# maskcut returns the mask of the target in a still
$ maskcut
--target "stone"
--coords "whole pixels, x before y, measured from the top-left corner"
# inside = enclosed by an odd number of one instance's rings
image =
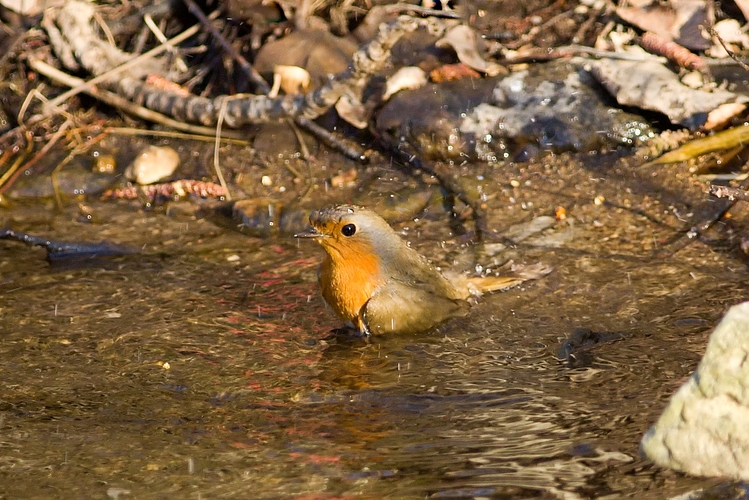
[[[166,146],[155,146],[151,145],[143,149],[125,171],[125,177],[129,180],[134,181],[141,185],[146,185],[155,183],[170,177],[175,171],[179,165],[180,161],[179,155],[173,148]]]
[[[745,481],[749,480],[749,301],[730,308],[711,336],[704,356],[695,372],[673,397],[656,424],[646,433],[641,442],[642,453],[661,466],[700,476],[728,477]]]
[[[399,91],[376,112],[376,131],[394,142],[406,142],[425,159],[441,161],[482,161],[493,163],[509,160],[525,161],[515,155],[531,149],[541,152],[593,151],[625,145],[638,145],[647,141],[654,133],[640,117],[619,110],[613,111],[593,79],[578,62],[559,61],[518,71],[506,77],[474,79],[469,78],[437,84],[429,83],[417,89]]]

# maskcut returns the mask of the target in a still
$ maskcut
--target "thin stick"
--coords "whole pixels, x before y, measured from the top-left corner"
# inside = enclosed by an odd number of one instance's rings
[[[188,68],[186,64],[179,54],[177,50],[155,23],[150,15],[146,14],[144,17],[144,21],[146,25],[154,35],[159,42],[168,46],[168,50],[176,58],[177,69],[181,72],[186,72]]]
[[[367,163],[369,159],[367,152],[362,149],[359,145],[355,144],[351,141],[338,137],[313,121],[307,119],[302,116],[296,116],[293,121],[301,127],[309,132],[322,142],[344,154],[348,158],[353,159],[362,163]]]
[[[740,67],[746,71],[749,71],[749,65],[748,65],[739,59],[735,52],[729,49],[722,38],[714,28],[710,28],[709,33],[718,40],[723,49],[724,49],[731,59],[733,59]]]
[[[187,6],[189,11],[196,17],[203,26],[214,38],[221,46],[238,64],[262,94],[267,94],[270,89],[269,85],[247,60],[243,57],[237,51],[211,23],[196,3],[192,0],[182,0]]]
[[[93,13],[93,17],[106,36],[107,40],[110,45],[115,46],[116,44],[114,37],[109,27],[101,16],[98,11],[94,10]]]
[[[3,152],[0,156],[0,166],[1,168],[12,155],[14,151],[14,148],[10,147],[11,148],[5,148]],[[4,178],[0,178],[0,185],[2,185],[3,179]],[[8,167],[11,168],[13,167]]]
[[[292,119],[287,118],[287,122],[291,128],[298,142],[300,148],[300,152],[302,157],[305,161],[309,161],[311,159],[311,155],[306,143],[301,133],[301,132]]]
[[[227,200],[231,200],[230,192],[224,179],[220,165],[220,159],[219,155],[220,149],[220,138],[221,130],[225,115],[227,106],[229,99],[223,101],[219,111],[216,130],[216,137],[214,149],[214,168],[220,184],[225,190]]]
[[[135,116],[185,132],[209,136],[215,136],[216,132],[213,128],[183,123],[133,103],[115,93],[94,87],[83,89],[84,92],[110,105],[121,109]],[[45,76],[58,82],[73,87],[79,85],[83,80],[79,79],[50,66],[38,59],[29,59],[29,66]],[[245,137],[242,133],[230,131],[224,131],[223,136],[237,139],[241,139]],[[46,115],[37,115],[28,121],[26,125],[31,125]]]
[[[49,106],[55,107],[59,105],[75,95],[89,90],[97,84],[102,82],[147,60],[150,59],[189,38],[200,31],[200,25],[194,25],[178,35],[145,53],[130,60],[125,63],[95,77],[62,94],[56,98],[49,102]],[[215,11],[210,15],[217,17],[219,11]]]
[[[530,51],[525,51],[516,57],[501,59],[496,59],[497,63],[505,65],[510,64],[517,64],[538,61],[554,60],[582,54],[602,59],[611,59],[641,62],[651,62],[667,63],[667,58],[656,56],[649,53],[641,54],[632,54],[609,51],[580,45],[573,44],[555,48],[549,51],[544,50]]]
[[[40,89],[44,88],[46,84],[42,83],[39,86],[33,89],[28,93],[21,106],[18,113],[17,120],[20,126],[25,126],[23,118],[32,102],[35,97],[39,98],[41,101],[46,102],[42,94]]]
[[[424,16],[460,19],[460,15],[458,12],[451,10],[439,10],[403,3],[398,3],[385,6],[385,11],[389,13],[408,12],[413,12]]]
[[[33,149],[32,133],[27,132],[27,146],[25,151],[17,158],[0,179],[0,194],[5,190],[2,187],[11,179],[14,181],[17,176],[13,176],[28,155]],[[12,153],[14,148],[7,148],[2,157],[3,163]]]
[[[507,48],[514,50],[532,41],[544,30],[555,25],[558,22],[568,17],[574,16],[574,10],[566,10],[554,16],[550,19],[542,24],[532,28],[526,33],[516,40],[507,44]],[[558,0],[548,8],[550,9],[562,3],[562,1]]]
[[[690,244],[695,241],[699,241],[706,231],[712,227],[740,198],[736,196],[729,196],[726,198],[720,198],[716,200],[710,200],[694,208],[695,216],[695,223],[687,230],[680,231],[670,241],[665,244],[663,248],[654,253],[657,258],[663,258],[670,257]],[[739,191],[745,191],[747,187],[747,183],[745,180],[738,188],[731,188]]]
[[[0,194],[4,193],[13,184],[20,174],[34,166],[34,164],[47,154],[47,153],[64,134],[67,129],[73,122],[70,118],[61,124],[57,131],[39,152],[27,163],[23,167],[19,169],[9,178],[7,182],[0,187]]]
[[[114,135],[138,135],[191,140],[207,142],[214,142],[216,139],[216,134],[208,135],[200,135],[177,132],[166,130],[153,130],[124,127],[107,127],[107,132]],[[243,139],[236,139],[223,136],[219,139],[225,143],[246,146],[250,145],[250,141]]]

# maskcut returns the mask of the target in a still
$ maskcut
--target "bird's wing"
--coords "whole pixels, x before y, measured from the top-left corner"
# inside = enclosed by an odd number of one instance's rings
[[[433,292],[426,287],[418,287],[411,283],[405,283],[397,281],[390,281],[375,291],[370,299],[363,308],[363,319],[371,333],[411,333],[425,331],[452,317],[462,315],[467,312],[468,306],[465,302],[448,298],[442,294]]]

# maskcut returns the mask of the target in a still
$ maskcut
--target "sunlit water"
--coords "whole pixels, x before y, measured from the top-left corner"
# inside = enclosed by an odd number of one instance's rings
[[[6,223],[19,230],[70,241],[116,241],[143,253],[90,261],[48,264],[43,250],[0,241],[0,497],[5,498],[424,498],[665,498],[721,483],[661,470],[638,457],[638,442],[676,388],[696,366],[712,328],[727,307],[742,300],[747,276],[742,265],[697,243],[669,259],[652,259],[609,252],[590,227],[583,226],[572,241],[593,250],[528,248],[528,262],[543,260],[556,268],[548,278],[502,293],[484,297],[469,315],[422,335],[374,338],[371,343],[329,333],[341,323],[323,306],[315,280],[321,249],[309,242],[301,245],[289,237],[250,238],[188,215],[140,212],[134,204],[97,206],[107,223],[76,223],[73,208],[56,215],[29,210],[6,214]],[[602,339],[565,360],[560,350],[577,328],[588,328]],[[429,228],[440,228],[439,220],[423,224],[421,250],[430,248]]]

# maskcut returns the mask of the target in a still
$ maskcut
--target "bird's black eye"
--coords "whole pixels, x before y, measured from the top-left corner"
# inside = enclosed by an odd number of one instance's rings
[[[356,232],[357,228],[356,228],[355,224],[346,224],[341,228],[341,232],[344,236],[348,237],[353,236]]]

